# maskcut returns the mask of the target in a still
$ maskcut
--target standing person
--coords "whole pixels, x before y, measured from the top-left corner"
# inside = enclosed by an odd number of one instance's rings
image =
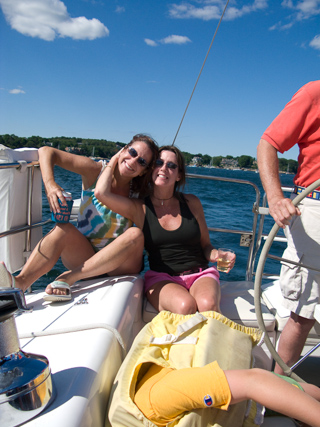
[[[143,200],[125,198],[111,192],[112,171],[117,163],[117,155],[110,160],[110,169],[105,170],[98,182],[95,191],[96,197],[115,211],[130,218],[143,232],[151,270],[147,271],[145,275],[145,290],[147,298],[158,311],[167,310],[174,313],[185,314],[191,314],[200,311],[212,310],[220,312],[220,297],[219,274],[216,268],[208,266],[209,262],[217,262],[218,252],[211,243],[201,203],[195,195],[179,193],[179,188],[185,184],[185,165],[183,155],[175,146],[164,146],[159,149],[159,156],[152,174],[153,189],[152,194]],[[232,269],[235,261],[235,255],[231,254],[232,259],[228,272]]]
[[[320,178],[319,166],[320,162],[320,80],[311,82],[302,87],[274,120],[264,133],[259,143],[257,153],[258,164],[261,180],[267,195],[270,213],[278,225],[284,229],[288,242],[283,258],[313,266],[318,266],[320,254],[320,188],[309,195],[295,208],[291,200],[306,187]],[[305,343],[308,334],[315,322],[313,315],[315,307],[319,300],[320,273],[284,262],[281,269],[280,282],[285,307],[291,311],[290,317],[281,335],[278,350],[280,356],[287,365],[292,366],[299,358]],[[291,198],[285,198],[281,189],[278,164],[278,152],[283,153],[297,144],[299,148],[298,171],[294,178],[295,187]],[[279,373],[284,371],[277,365],[275,371]]]
[[[82,192],[77,227],[70,223],[57,223],[53,229],[39,242],[20,273],[15,278],[10,274],[3,263],[0,264],[0,275],[3,285],[12,285],[15,281],[15,286],[25,290],[40,277],[52,269],[60,257],[64,265],[70,270],[75,270],[73,275],[70,279],[70,271],[63,273],[52,283],[47,286],[45,300],[56,301],[71,299],[70,286],[77,280],[98,275],[104,273],[115,275],[138,273],[142,268],[143,236],[140,230],[134,227],[131,220],[114,212],[95,198],[94,191],[97,180],[104,169],[111,169],[107,162],[96,162],[90,158],[72,154],[49,147],[40,147],[39,152],[39,160],[44,184],[50,207],[55,213],[60,211],[58,198],[65,206],[66,202],[62,193],[63,189],[54,180],[54,165],[82,175]],[[152,138],[142,134],[135,136],[117,157],[117,162],[112,168],[113,172],[111,178],[111,192],[128,199],[139,192],[142,196],[146,194],[154,163],[158,155],[158,147]],[[95,268],[96,252],[103,253],[104,264],[102,272]],[[86,276],[88,269],[91,275]]]

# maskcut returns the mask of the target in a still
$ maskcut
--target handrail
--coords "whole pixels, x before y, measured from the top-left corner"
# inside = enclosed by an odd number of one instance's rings
[[[33,224],[32,211],[33,197],[34,179],[35,169],[40,167],[39,161],[30,161],[22,160],[14,162],[6,163],[0,163],[0,170],[15,169],[18,171],[22,170],[23,172],[27,170],[27,205],[26,220],[27,224],[13,229],[0,232],[0,238],[23,232],[25,232],[24,259],[25,263],[31,252],[31,245],[32,229],[42,226],[44,223]],[[31,292],[30,288],[27,292]]]
[[[34,171],[34,167],[40,167],[39,161],[33,161],[29,162],[23,161],[23,163],[28,169],[31,168],[31,175],[28,179],[28,222],[26,225],[17,227],[12,229],[0,232],[0,238],[16,234],[27,231],[28,232],[26,245],[26,249],[30,248],[31,244],[31,237],[30,233],[33,228],[37,228],[42,226],[51,221],[48,220],[32,224],[32,195],[33,191]],[[17,162],[5,163],[0,163],[0,170],[9,169],[16,169],[18,170],[22,168],[22,163],[18,161]]]
[[[10,169],[15,168],[18,170],[22,167],[21,162],[14,162],[10,163],[0,163],[0,169]],[[36,167],[40,167],[39,161],[33,161],[29,162],[23,161],[23,163],[27,165],[27,168]]]
[[[242,233],[237,230],[232,230],[220,229],[208,227],[210,231],[217,231],[233,233],[238,234],[249,234],[254,237],[256,234],[258,219],[258,213],[256,207],[258,207],[260,202],[260,191],[256,184],[255,184],[250,181],[239,179],[234,178],[218,177],[203,175],[193,174],[187,173],[186,176],[192,179],[206,179],[210,180],[237,183],[241,184],[248,185],[254,188],[256,195],[256,199],[252,210],[254,215],[253,220],[252,230],[248,232],[244,231]],[[253,275],[253,269],[255,258],[257,251],[254,250],[255,246],[255,239],[251,239],[249,248],[249,252],[247,261],[246,274],[246,280],[251,282]]]
[[[299,376],[292,372],[292,370],[280,357],[275,349],[273,344],[270,339],[267,333],[262,314],[261,301],[261,286],[263,271],[268,252],[272,244],[274,238],[278,231],[280,227],[275,223],[272,228],[266,241],[262,249],[257,267],[255,280],[254,285],[254,297],[255,309],[259,327],[265,334],[265,342],[271,354],[274,359],[282,369],[285,375],[289,376],[298,381],[304,382]],[[315,189],[320,186],[320,179],[316,181],[301,192],[292,202],[295,206],[305,197],[311,192]]]
[[[193,179],[202,179],[216,181],[221,181],[252,186],[255,191],[255,202],[252,210],[253,214],[253,222],[251,230],[220,228],[208,226],[209,231],[210,231],[241,235],[245,234],[251,237],[249,247],[248,245],[249,250],[246,269],[246,280],[252,280],[253,274],[254,257],[255,237],[257,228],[258,214],[255,206],[259,206],[260,196],[260,191],[256,184],[249,181],[233,178],[218,177],[186,173],[186,177]],[[50,219],[44,220],[36,223],[32,223],[32,219],[30,216],[30,223],[17,227],[13,229],[0,232],[0,238],[11,235],[17,234],[26,231],[30,233],[32,229],[44,226],[53,221]],[[12,164],[0,165],[0,168],[18,168],[22,166],[18,163],[10,163]],[[30,162],[27,167],[39,166],[39,162]],[[31,203],[32,189],[32,182],[30,186],[29,202]],[[26,246],[28,249],[30,242],[30,236],[27,236],[27,241]],[[30,204],[29,208],[31,208]]]

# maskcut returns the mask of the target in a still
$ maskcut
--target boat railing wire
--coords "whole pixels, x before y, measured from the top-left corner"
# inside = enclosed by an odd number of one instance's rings
[[[35,168],[39,168],[40,166],[38,161],[28,162],[22,161],[24,162],[3,163],[2,165],[0,162],[0,170],[7,169],[15,169],[19,170],[26,165],[28,172],[28,187],[27,210],[27,223],[23,225],[9,229],[11,230],[0,231],[0,238],[8,236],[27,231],[27,238],[28,242],[27,247],[31,245],[31,230],[42,226],[51,222],[51,219],[33,223],[32,220],[32,201],[34,178],[34,172]],[[28,247],[26,248],[28,251]]]
[[[243,185],[251,187],[255,193],[255,200],[252,207],[252,225],[250,229],[225,228],[215,227],[208,224],[208,228],[210,232],[217,232],[233,234],[241,236],[240,245],[248,247],[248,253],[245,277],[245,280],[252,281],[255,273],[254,268],[256,258],[264,238],[263,230],[264,218],[268,213],[265,195],[263,198],[262,205],[260,208],[260,200],[261,196],[258,186],[250,181],[246,180],[231,178],[210,176],[197,174],[187,173],[187,178],[194,180],[202,180],[217,181]],[[0,164],[0,169],[4,169],[28,167],[28,186],[27,223],[4,231],[0,231],[0,238],[13,235],[19,233],[26,232],[26,246],[25,250],[26,254],[30,254],[31,250],[31,234],[33,229],[46,225],[52,222],[51,218],[36,222],[32,222],[32,199],[34,175],[35,168],[39,168],[39,162],[18,162],[12,163]],[[72,211],[72,218],[76,220],[76,211]],[[75,199],[74,208],[77,209],[78,204]],[[282,259],[275,256],[274,259]],[[280,235],[279,239],[283,239]],[[271,254],[269,257],[272,258]]]

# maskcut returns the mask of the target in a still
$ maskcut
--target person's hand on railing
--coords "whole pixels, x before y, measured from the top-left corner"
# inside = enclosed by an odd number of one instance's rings
[[[291,199],[277,196],[272,198],[270,201],[268,198],[269,212],[279,227],[283,228],[290,223],[291,220],[294,215],[302,215],[299,209],[293,205]]]

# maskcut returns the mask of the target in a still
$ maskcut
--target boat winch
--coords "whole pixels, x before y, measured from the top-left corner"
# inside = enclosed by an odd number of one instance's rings
[[[28,353],[21,350],[14,316],[15,312],[20,311],[28,311],[25,301],[24,295],[21,289],[4,287],[0,287],[0,425],[8,427],[19,425],[27,421],[36,416],[48,406],[52,399],[53,395],[53,387],[49,363],[46,357],[39,355]]]

